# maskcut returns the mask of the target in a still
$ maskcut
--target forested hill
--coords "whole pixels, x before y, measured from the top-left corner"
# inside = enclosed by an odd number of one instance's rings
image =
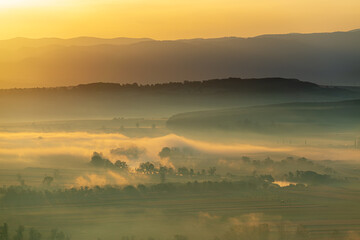
[[[232,107],[302,101],[332,101],[358,98],[360,93],[339,87],[322,86],[294,79],[274,78],[248,79],[229,78],[189,82],[191,81],[156,84],[141,85],[135,84],[97,83],[66,87],[46,88],[10,89],[0,90],[0,121],[26,119],[30,120],[45,119],[60,119],[89,118],[129,116],[169,116],[180,112],[212,109],[226,107]]]
[[[296,79],[278,78],[252,78],[248,79],[236,78],[229,78],[225,79],[216,79],[200,81],[193,81],[175,82],[152,84],[130,84],[108,83],[101,82],[86,84],[82,84],[75,86],[44,88],[24,88],[0,89],[0,94],[13,94],[22,93],[29,94],[33,93],[40,94],[51,92],[58,93],[83,93],[98,92],[117,93],[130,91],[134,91],[140,93],[149,93],[188,92],[205,94],[214,93],[232,93],[251,94],[255,93],[270,94],[278,93],[285,94],[291,93],[310,94],[318,94],[324,96],[328,96],[332,97],[337,96],[342,96],[345,94],[354,94],[354,92],[346,87],[322,86],[317,84]]]

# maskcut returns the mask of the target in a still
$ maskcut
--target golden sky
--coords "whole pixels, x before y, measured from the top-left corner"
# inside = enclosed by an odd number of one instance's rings
[[[268,33],[311,32],[343,31],[360,28],[360,0],[354,0],[117,0],[0,0],[0,39],[4,39],[16,37],[30,37],[34,38],[47,37],[58,37],[65,38],[81,36],[110,37],[150,37],[156,39],[170,39],[204,37],[240,36],[245,37]]]

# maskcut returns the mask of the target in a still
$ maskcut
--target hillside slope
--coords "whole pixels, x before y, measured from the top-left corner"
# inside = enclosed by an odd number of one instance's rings
[[[326,87],[293,79],[274,78],[256,79],[246,79],[231,78],[227,79],[218,79],[205,81],[143,85],[131,84],[123,85],[112,83],[98,83],[82,85],[71,87],[47,88],[20,89],[0,90],[0,121],[50,119],[108,118],[125,116],[128,117],[166,117],[181,112],[254,105],[300,101],[330,101],[359,98],[360,93],[336,87]]]
[[[272,134],[285,133],[308,133],[313,131],[346,130],[352,130],[359,129],[360,125],[360,100],[348,100],[350,101],[329,102],[290,103],[249,107],[236,108],[219,110],[192,112],[178,114],[173,116],[168,120],[167,125],[172,129],[178,130],[205,131],[211,130],[232,131]]]

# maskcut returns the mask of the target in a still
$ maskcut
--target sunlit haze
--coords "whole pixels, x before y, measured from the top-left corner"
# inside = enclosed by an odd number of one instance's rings
[[[244,0],[240,1],[232,0],[201,0],[197,1],[183,0],[168,1],[164,0],[121,0],[117,1],[111,0],[85,0],[81,1],[57,0],[0,0],[0,39],[5,39],[17,37],[29,37],[33,38],[50,37],[57,37],[66,38],[79,36],[114,37],[122,36],[129,37],[149,37],[157,39],[171,39],[205,37],[238,36],[245,37],[268,33],[309,32],[320,32],[346,30],[351,30],[360,26],[360,20],[359,16],[360,2],[355,0],[345,0],[341,1],[335,0],[324,1],[296,0],[292,1],[282,0],[267,1],[263,0]]]
[[[0,240],[360,240],[360,0],[0,0]]]

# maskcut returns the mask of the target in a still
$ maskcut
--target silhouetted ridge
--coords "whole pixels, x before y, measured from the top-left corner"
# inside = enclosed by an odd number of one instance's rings
[[[141,85],[136,83],[130,84],[106,83],[101,82],[67,87],[47,88],[12,89],[0,90],[0,111],[3,119],[16,119],[20,118],[37,119],[59,118],[63,119],[84,118],[111,118],[124,115],[140,117],[150,116],[165,117],[181,112],[247,106],[292,102],[331,101],[359,98],[360,93],[337,87],[327,87],[308,82],[304,82],[296,79],[274,78],[244,79],[238,78],[227,78],[202,81],[188,81]]]
[[[235,94],[239,93],[244,94],[313,94],[349,94],[350,97],[353,92],[335,87],[321,86],[314,83],[301,81],[297,79],[273,78],[254,78],[250,79],[232,78],[228,78],[226,79],[216,79],[200,81],[193,81],[175,82],[152,84],[147,84],[143,85],[135,83],[129,84],[105,83],[101,83],[84,84],[69,88],[78,91],[108,91],[113,92],[120,91],[128,91],[130,90],[142,92],[153,92],[160,93],[175,92],[179,93],[183,92],[192,93],[199,93],[206,94],[213,93],[221,94],[226,93],[231,94]]]
[[[175,82],[152,84],[140,84],[134,83],[128,84],[108,83],[102,82],[86,84],[82,84],[71,87],[67,87],[67,89],[85,91],[89,90],[106,91],[113,91],[129,89],[146,90],[158,90],[175,91],[187,90],[191,91],[212,90],[223,91],[225,90],[233,92],[241,91],[252,92],[278,92],[287,91],[298,92],[312,90],[318,90],[328,88],[313,83],[301,81],[297,79],[275,78],[253,78],[249,79],[233,78],[228,78],[226,79],[216,79],[200,81],[193,81]],[[55,88],[47,88],[50,89],[57,89]]]
[[[36,40],[20,39],[0,41],[0,76],[1,86],[8,88],[15,87],[51,86],[81,84],[103,81],[120,83],[131,82],[136,82],[140,84],[152,84],[186,80],[197,81],[204,79],[224,78],[228,76],[241,76],[245,78],[256,78],[264,76],[278,76],[305,79],[318,84],[359,86],[359,81],[358,60],[360,56],[360,31],[327,33],[268,35],[250,38],[239,38],[235,37],[206,39],[194,39],[167,41],[160,41],[145,39],[126,39],[122,38],[112,39],[83,38],[67,39],[40,39]]]

